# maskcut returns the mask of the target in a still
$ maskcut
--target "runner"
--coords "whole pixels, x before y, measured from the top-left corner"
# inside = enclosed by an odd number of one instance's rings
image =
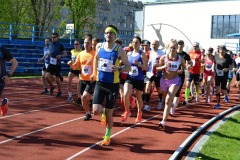
[[[91,74],[92,76],[93,66],[93,59],[95,55],[95,50],[92,50],[92,38],[90,35],[86,35],[84,41],[84,46],[85,50],[78,54],[76,61],[72,61],[68,62],[69,66],[74,69],[77,68],[77,69],[81,69],[81,74],[79,74],[80,84],[80,92],[82,103],[82,105],[86,113],[84,120],[87,121],[91,118],[92,118],[90,108],[90,102],[92,99],[92,95],[94,90],[95,84],[95,79],[90,79]]]
[[[108,25],[105,30],[105,34],[106,42],[98,44],[96,48],[96,54],[94,58],[93,74],[91,75],[91,79],[94,79],[95,75],[97,75],[95,88],[93,98],[93,114],[102,114],[101,119],[101,124],[106,125],[106,132],[103,140],[101,145],[110,145],[110,138],[113,125],[113,108],[115,105],[116,100],[119,90],[119,72],[126,72],[130,71],[130,65],[128,61],[127,56],[124,51],[122,47],[118,46],[115,42],[115,40],[118,35],[118,29],[113,25]],[[124,65],[124,66],[119,67],[120,59]],[[103,103],[106,97],[106,102],[104,110],[103,108]]]
[[[0,43],[0,97],[2,97],[3,91],[6,83],[7,84],[8,84],[11,76],[13,75],[14,71],[15,71],[18,64],[17,60],[13,57],[11,53]],[[7,98],[3,98],[2,103],[0,107],[1,111],[0,112],[1,116],[3,116],[7,114],[8,110],[8,100]],[[12,62],[11,63],[10,69],[8,73],[6,71],[6,61]]]
[[[71,67],[69,72],[68,74],[68,78],[67,85],[68,95],[67,102],[71,103],[72,102],[73,102],[72,85],[72,81],[74,77],[77,77],[78,81],[77,85],[77,89],[78,99],[79,97],[81,101],[80,85],[79,74],[81,73],[80,70],[80,65],[77,67],[71,68],[73,67],[69,66]],[[81,51],[80,46],[80,42],[79,40],[75,40],[74,43],[74,49],[71,50],[71,62],[74,63],[76,62],[76,58],[77,58]],[[77,101],[75,103],[79,101],[77,99]]]
[[[240,100],[240,49],[238,52],[238,56],[235,60],[237,66],[236,69],[236,77],[237,85],[236,85],[238,88],[238,95],[239,93],[238,97]]]
[[[181,84],[181,79],[178,74],[184,72],[185,66],[186,68],[185,61],[177,52],[178,45],[177,40],[171,40],[168,45],[168,53],[160,58],[160,62],[159,67],[156,67],[157,71],[163,71],[163,75],[160,81],[160,84],[164,99],[165,99],[165,106],[162,121],[158,124],[158,128],[160,129],[164,129],[165,127],[166,121],[170,112],[170,109],[173,104],[173,99],[179,88]]]
[[[135,90],[136,94],[137,104],[138,110],[137,117],[135,121],[136,123],[141,122],[142,118],[142,109],[143,105],[142,96],[144,88],[144,77],[143,70],[147,70],[147,60],[145,52],[144,52],[140,50],[141,38],[137,36],[135,36],[132,41],[133,46],[134,50],[132,52],[128,52],[128,60],[131,66],[131,71],[130,71],[124,84],[124,97],[125,111],[123,114],[122,118],[122,122],[125,122],[127,119],[131,114],[129,107],[130,105],[130,101],[129,97],[132,95],[133,89]]]
[[[225,96],[224,99],[225,102],[229,102],[229,99],[228,94],[226,88],[226,86],[228,78],[228,73],[233,67],[233,63],[231,58],[227,53],[226,55],[227,50],[225,45],[221,45],[220,47],[219,45],[219,53],[215,55],[215,70],[216,74],[215,78],[216,92],[217,104],[212,107],[217,109],[221,107],[220,102],[220,88]]]
[[[179,73],[179,75],[181,79],[181,84],[173,100],[173,107],[171,107],[170,111],[170,115],[174,115],[177,107],[179,103],[179,102],[182,98],[182,88],[185,81],[185,72],[181,72],[183,73]],[[186,62],[190,63],[191,59],[190,61],[190,56],[184,51],[183,50],[184,46],[184,42],[183,40],[179,40],[178,43],[178,47],[177,51],[178,55],[179,55],[185,60],[185,64]]]

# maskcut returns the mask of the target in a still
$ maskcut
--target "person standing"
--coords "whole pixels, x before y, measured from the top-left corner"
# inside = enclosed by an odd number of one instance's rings
[[[220,92],[222,89],[223,94],[225,95],[224,100],[225,102],[229,102],[229,99],[226,86],[227,84],[229,69],[230,71],[233,67],[233,62],[231,57],[229,56],[231,55],[226,54],[227,52],[226,46],[224,45],[220,45],[219,48],[219,53],[215,55],[215,61],[214,59],[215,65],[215,74],[216,72],[215,81],[215,85],[216,89],[215,93],[216,93],[217,104],[212,107],[216,109],[217,109],[221,107],[220,102]]]
[[[93,114],[102,114],[101,119],[101,124],[106,126],[106,132],[103,140],[101,145],[110,145],[110,138],[113,125],[113,108],[115,104],[119,90],[119,74],[121,71],[126,72],[130,71],[131,68],[126,55],[122,47],[116,44],[115,41],[118,35],[118,28],[113,25],[108,25],[105,30],[105,34],[106,42],[100,43],[96,47],[96,53],[94,59],[93,73],[91,76],[92,81],[97,74],[95,90],[93,96]],[[105,108],[103,110],[103,103],[106,98]],[[121,60],[124,66],[119,67],[120,61]]]
[[[0,97],[2,97],[3,91],[6,83],[7,84],[8,84],[11,76],[13,75],[14,71],[15,71],[18,64],[17,60],[13,57],[11,53],[0,43]],[[3,116],[7,114],[8,110],[8,100],[7,98],[3,98],[2,103],[0,107],[1,110],[0,111],[1,116]],[[11,63],[10,70],[7,74],[6,69],[6,61],[12,62]]]
[[[49,92],[47,88],[46,72],[46,68],[48,67],[49,63],[49,52],[50,40],[51,39],[47,38],[45,40],[45,47],[43,49],[44,54],[42,58],[37,61],[40,62],[44,62],[44,64],[42,68],[42,80],[44,89],[45,90],[40,93],[42,94],[49,94]]]
[[[52,42],[50,46],[49,53],[49,60],[50,58],[49,64],[47,68],[46,79],[48,83],[50,86],[50,95],[52,95],[55,88],[52,81],[53,78],[51,77],[55,76],[56,81],[58,89],[58,93],[57,93],[56,97],[61,97],[62,93],[61,88],[61,84],[60,80],[61,74],[60,75],[61,69],[61,58],[65,56],[67,56],[67,54],[66,50],[65,50],[63,45],[59,42],[58,37],[58,33],[54,32],[52,35]]]

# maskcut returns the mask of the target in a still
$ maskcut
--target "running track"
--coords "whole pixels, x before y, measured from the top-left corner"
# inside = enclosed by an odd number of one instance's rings
[[[143,113],[143,121],[138,124],[134,124],[136,113],[136,108],[132,110],[132,116],[122,125],[120,116],[122,111],[118,100],[114,113],[114,128],[113,128],[111,145],[102,147],[100,144],[106,129],[100,125],[99,116],[95,116],[89,121],[83,121],[85,114],[82,107],[66,103],[67,96],[66,83],[66,77],[63,84],[63,94],[61,98],[56,98],[56,89],[53,96],[39,94],[42,90],[41,79],[23,79],[11,80],[11,84],[6,87],[4,96],[9,99],[9,110],[8,115],[4,117],[0,117],[0,159],[8,160],[11,159],[37,160],[74,159],[102,159],[107,160],[111,159],[120,160],[127,160],[131,159],[144,160],[151,160],[168,159],[187,137],[195,130],[204,123],[219,113],[239,103],[235,88],[232,89],[232,93],[230,97],[230,103],[227,104],[223,102],[223,107],[217,110],[212,108],[213,103],[206,105],[202,99],[200,104],[193,104],[188,107],[180,106],[177,110],[175,117],[170,117],[165,131],[157,130],[157,125],[162,117],[162,111],[158,111],[152,108],[152,111]],[[158,104],[156,91],[151,100],[151,106],[156,108],[157,102]],[[76,93],[76,88],[73,92]]]

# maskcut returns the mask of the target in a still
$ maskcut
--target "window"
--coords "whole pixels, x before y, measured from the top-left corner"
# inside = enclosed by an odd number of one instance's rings
[[[216,16],[212,16],[212,25],[211,34],[211,38],[228,38],[227,35],[230,34],[235,33],[239,33],[240,31],[240,27],[239,29],[240,23],[240,15],[214,15]]]

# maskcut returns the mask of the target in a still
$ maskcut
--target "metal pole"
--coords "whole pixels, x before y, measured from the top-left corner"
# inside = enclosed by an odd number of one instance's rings
[[[179,29],[174,26],[173,26],[169,24],[161,23],[157,23],[155,24],[151,24],[146,26],[159,25],[164,25],[169,26],[177,30],[183,34],[191,44],[192,44],[191,40]]]
[[[34,37],[35,28],[36,27],[32,26],[32,44],[34,44],[34,40],[35,36]]]
[[[12,24],[10,24],[9,37],[10,42],[12,42]]]
[[[72,32],[72,28],[70,31],[70,46],[72,43],[72,34],[73,36]]]

